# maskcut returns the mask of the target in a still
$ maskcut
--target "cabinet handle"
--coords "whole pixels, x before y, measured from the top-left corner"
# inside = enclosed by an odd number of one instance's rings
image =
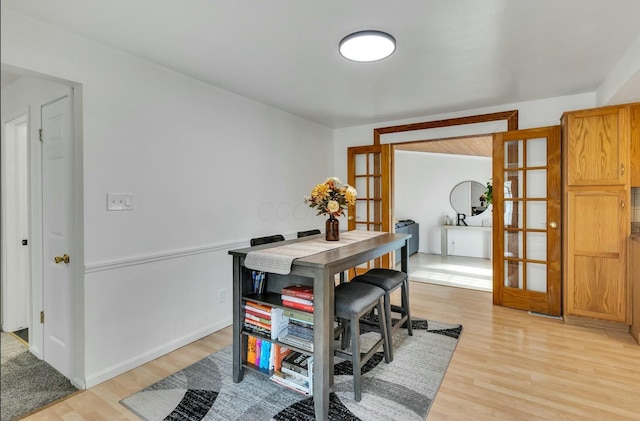
[[[624,176],[625,172],[625,168],[624,164],[621,164],[621,175]]]
[[[621,201],[621,209],[623,209],[624,211],[625,207],[625,202],[623,201]]]

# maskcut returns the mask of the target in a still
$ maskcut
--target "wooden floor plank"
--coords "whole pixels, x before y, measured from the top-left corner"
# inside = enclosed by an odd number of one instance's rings
[[[530,315],[526,312],[492,305],[491,293],[415,282],[410,282],[412,317],[462,324],[464,329],[458,345],[429,415],[428,421],[467,420],[636,420],[640,420],[640,348],[629,335],[593,328],[571,325],[555,319]],[[231,327],[220,331],[54,405],[25,419],[30,420],[138,420],[136,416],[119,404],[119,400],[199,360],[231,343]]]

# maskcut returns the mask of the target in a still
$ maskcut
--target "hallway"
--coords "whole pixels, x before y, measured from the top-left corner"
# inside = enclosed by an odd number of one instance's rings
[[[447,256],[443,257],[440,255],[420,253],[416,253],[409,257],[409,280],[414,281],[483,291],[492,292],[492,263],[490,259],[476,258],[456,256]]]

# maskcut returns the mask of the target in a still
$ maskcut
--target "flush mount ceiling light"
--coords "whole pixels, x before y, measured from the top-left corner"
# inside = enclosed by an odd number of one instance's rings
[[[373,30],[366,30],[353,33],[343,38],[339,44],[339,51],[342,56],[350,60],[360,62],[369,62],[381,60],[391,55],[395,50],[395,46],[396,42],[394,37],[387,33]]]

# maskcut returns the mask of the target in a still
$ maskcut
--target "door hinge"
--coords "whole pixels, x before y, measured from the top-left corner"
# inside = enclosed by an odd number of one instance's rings
[[[39,129],[39,139],[42,143],[43,139],[43,133],[42,129]]]
[[[43,324],[44,322],[44,311],[41,311],[40,314],[40,323]]]

